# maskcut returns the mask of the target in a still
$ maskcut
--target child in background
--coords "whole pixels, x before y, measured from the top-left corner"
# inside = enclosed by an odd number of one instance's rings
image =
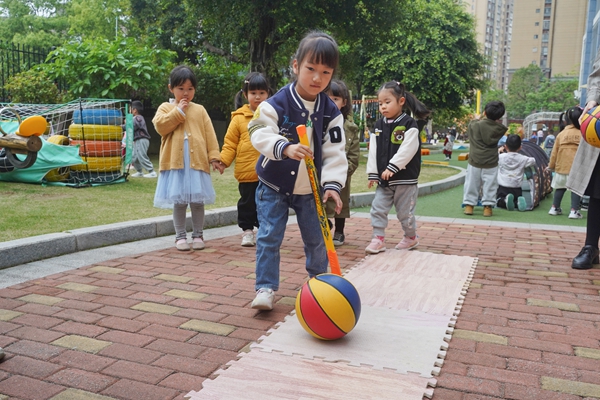
[[[322,32],[311,32],[302,39],[292,61],[292,68],[296,80],[259,105],[248,127],[253,146],[261,153],[256,169],[260,180],[256,194],[259,227],[256,240],[256,296],[250,307],[261,310],[273,310],[274,293],[279,287],[280,250],[288,219],[289,207],[295,211],[306,254],[306,269],[310,277],[327,272],[328,261],[315,203],[304,159],[311,156],[317,168],[323,189],[323,202],[332,197],[336,204],[335,212],[340,213],[342,206],[340,196],[347,174],[347,162],[344,150],[346,143],[343,130],[344,117],[332,101],[325,94],[338,64],[339,52],[337,44],[332,37]],[[296,129],[297,125],[305,125],[310,147],[300,144]]]
[[[446,161],[450,160],[452,155],[454,142],[454,136],[449,132],[446,136],[444,144],[443,154],[446,155],[445,161],[446,159]]]
[[[157,174],[154,170],[153,165],[147,154],[150,142],[150,135],[148,132],[145,120],[141,113],[143,110],[143,104],[137,100],[132,102],[133,128],[133,147],[132,164],[137,172],[131,175],[131,177],[157,178]],[[143,169],[146,169],[147,174],[143,174]]]
[[[161,137],[159,176],[153,206],[163,208],[173,208],[173,221],[176,234],[176,249],[189,252],[190,246],[187,241],[186,224],[186,211],[189,203],[191,210],[193,231],[192,249],[197,250],[204,249],[205,245],[203,241],[204,205],[214,203],[216,195],[210,178],[210,166],[223,173],[220,161],[219,147],[212,123],[204,107],[192,102],[197,85],[197,78],[188,66],[177,66],[170,73],[168,88],[175,98],[173,102],[166,102],[160,105],[152,122]]]
[[[554,216],[562,214],[561,205],[562,199],[567,189],[566,184],[582,136],[580,130],[579,120],[583,110],[579,107],[572,107],[560,116],[560,124],[562,124],[563,118],[567,125],[557,136],[550,158],[548,169],[554,171],[551,187],[555,190],[551,209],[549,210],[549,214]],[[576,192],[571,192],[571,209],[568,218],[573,219],[581,219],[580,206],[581,198]]]
[[[483,217],[491,217],[493,213],[492,208],[496,203],[498,184],[497,176],[498,172],[498,142],[508,129],[498,121],[505,113],[504,103],[498,101],[492,101],[486,104],[484,111],[484,117],[480,120],[474,120],[468,125],[467,134],[469,141],[469,151],[467,172],[465,178],[463,198],[464,210],[464,215],[473,215],[474,206],[478,204],[479,195],[482,191],[481,203],[484,207]]]
[[[359,129],[357,125],[352,121],[352,101],[350,97],[350,93],[343,81],[333,79],[330,85],[330,89],[327,93],[330,98],[337,106],[344,117],[344,131],[346,140],[345,147],[346,156],[348,164],[348,170],[345,185],[341,192],[341,198],[343,205],[340,214],[335,213],[335,203],[331,198],[326,204],[327,218],[334,218],[334,222],[333,245],[340,246],[344,244],[345,240],[344,230],[346,218],[350,218],[350,206],[349,208],[351,177],[358,167],[360,152],[360,145],[358,133]]]
[[[522,196],[522,184],[525,168],[535,165],[535,158],[523,155],[517,152],[521,149],[521,138],[515,134],[511,134],[506,138],[505,148],[507,152],[499,155],[498,168],[498,177],[497,206],[512,211],[517,207],[519,211],[525,211],[527,206],[526,200]]]
[[[418,181],[421,165],[421,143],[417,121],[405,112],[406,107],[417,119],[425,119],[431,112],[413,94],[407,91],[402,83],[392,81],[384,84],[379,90],[378,95],[379,109],[383,117],[376,122],[375,131],[370,140],[368,161],[367,163],[368,187],[378,183],[370,211],[374,237],[365,250],[368,254],[376,254],[386,250],[384,237],[390,209],[394,205],[405,236],[395,247],[399,250],[409,250],[419,245],[416,230],[415,210],[418,191]]]
[[[260,154],[252,145],[248,131],[248,125],[260,103],[267,99],[272,93],[267,80],[263,75],[257,72],[252,72],[245,77],[242,89],[236,94],[235,101],[236,111],[232,112],[231,120],[224,139],[224,144],[220,154],[223,168],[229,167],[236,159],[234,176],[238,182],[238,188],[240,195],[237,205],[238,217],[238,225],[243,231],[241,245],[245,247],[255,246],[254,226],[259,227],[255,198],[256,189],[259,182],[255,167]],[[250,104],[243,104],[243,98],[247,99]]]

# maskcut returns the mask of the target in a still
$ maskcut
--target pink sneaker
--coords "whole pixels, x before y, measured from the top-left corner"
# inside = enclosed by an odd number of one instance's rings
[[[366,247],[365,252],[369,254],[377,254],[386,250],[384,239],[379,237],[374,237],[369,245]]]
[[[192,242],[192,248],[195,250],[202,250],[205,248],[205,244],[202,238],[194,238]]]
[[[413,240],[409,238],[410,237],[404,236],[402,240],[395,246],[395,249],[400,250],[409,250],[414,248],[418,246],[419,245],[418,236],[415,236]]]

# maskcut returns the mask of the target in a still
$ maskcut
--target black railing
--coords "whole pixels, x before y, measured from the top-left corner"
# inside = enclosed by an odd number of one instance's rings
[[[9,94],[4,88],[11,77],[21,72],[29,70],[35,65],[40,64],[44,62],[50,50],[36,47],[8,43],[0,41],[0,102],[10,102]]]

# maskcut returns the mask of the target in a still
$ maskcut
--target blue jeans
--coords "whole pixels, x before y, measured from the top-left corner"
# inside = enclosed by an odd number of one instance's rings
[[[306,257],[306,269],[310,277],[327,272],[328,262],[326,250],[320,226],[313,194],[287,196],[277,192],[260,182],[256,191],[256,199],[259,227],[256,238],[256,278],[255,289],[268,288],[277,291],[279,287],[280,249],[288,220],[289,208],[291,208],[296,212],[297,220],[304,246]]]

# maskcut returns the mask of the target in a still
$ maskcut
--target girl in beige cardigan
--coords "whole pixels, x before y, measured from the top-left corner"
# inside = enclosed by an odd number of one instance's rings
[[[189,203],[192,216],[192,248],[199,251],[205,247],[203,240],[204,205],[214,203],[216,197],[210,175],[210,165],[215,170],[223,171],[220,161],[219,146],[212,123],[204,107],[192,102],[197,84],[197,80],[192,70],[186,66],[178,66],[173,69],[170,75],[168,88],[175,97],[174,102],[162,103],[152,121],[156,130],[161,135],[160,162],[160,171],[154,201],[155,207],[173,208],[173,219],[176,236],[176,246],[179,251],[190,251],[190,246],[187,241],[186,224],[186,212]]]

